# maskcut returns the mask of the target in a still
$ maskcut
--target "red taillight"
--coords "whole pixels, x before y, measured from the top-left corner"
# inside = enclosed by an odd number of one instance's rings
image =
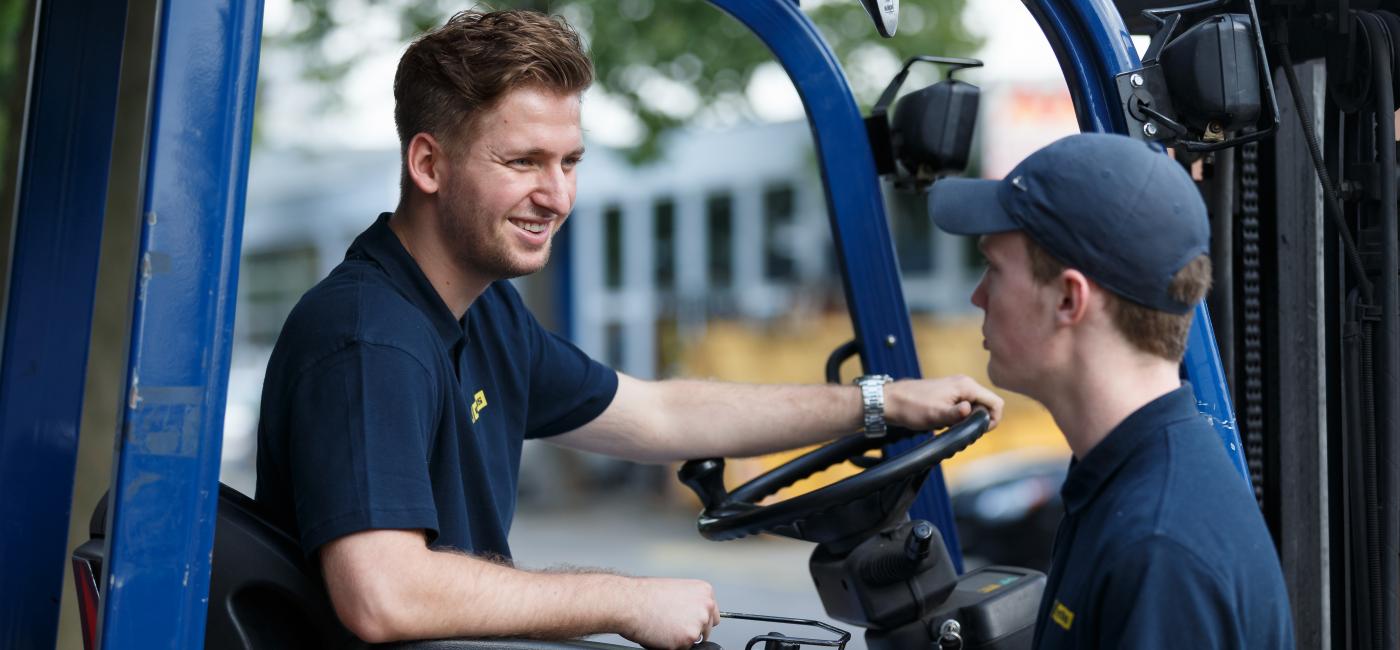
[[[83,634],[83,641],[85,650],[94,650],[98,647],[97,638],[99,595],[97,581],[91,562],[75,557],[72,562]]]

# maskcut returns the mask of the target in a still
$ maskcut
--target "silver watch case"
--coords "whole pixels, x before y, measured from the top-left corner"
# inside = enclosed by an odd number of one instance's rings
[[[890,375],[864,375],[856,378],[854,382],[861,390],[863,419],[863,432],[868,437],[883,437],[887,431],[885,416],[885,403],[884,386],[894,380]]]

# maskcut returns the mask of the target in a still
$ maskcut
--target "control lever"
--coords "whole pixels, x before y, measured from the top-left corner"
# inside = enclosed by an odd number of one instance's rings
[[[681,482],[695,492],[705,509],[713,509],[723,503],[728,494],[723,482],[723,476],[725,461],[721,458],[707,458],[688,461],[684,463],[678,472],[678,477]]]
[[[917,520],[903,526],[898,530],[907,530],[907,535],[902,546],[884,545],[870,549],[860,563],[860,577],[868,583],[875,586],[881,586],[904,581],[915,575],[923,562],[929,556],[932,540],[937,531],[931,523],[921,520]]]
[[[915,568],[928,556],[932,537],[936,531],[933,525],[926,521],[920,520],[915,522],[906,541],[904,549],[905,557]]]

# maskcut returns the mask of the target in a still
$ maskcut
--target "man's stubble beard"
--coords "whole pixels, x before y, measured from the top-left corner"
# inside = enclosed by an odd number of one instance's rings
[[[496,216],[476,213],[473,204],[455,199],[446,202],[448,211],[440,222],[442,235],[447,243],[457,264],[463,269],[494,281],[516,278],[539,271],[547,264],[552,250],[552,236],[546,246],[544,259],[537,268],[515,263],[511,257],[509,244],[498,226]],[[467,203],[464,209],[455,207]],[[515,227],[507,221],[505,227]]]

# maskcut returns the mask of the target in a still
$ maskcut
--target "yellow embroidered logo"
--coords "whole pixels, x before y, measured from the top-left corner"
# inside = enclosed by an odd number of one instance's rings
[[[471,407],[472,422],[476,423],[479,418],[480,413],[487,405],[487,401],[483,390],[480,390],[475,393],[473,403]]]
[[[1053,621],[1067,631],[1072,627],[1075,614],[1060,601],[1056,600],[1052,615]]]

